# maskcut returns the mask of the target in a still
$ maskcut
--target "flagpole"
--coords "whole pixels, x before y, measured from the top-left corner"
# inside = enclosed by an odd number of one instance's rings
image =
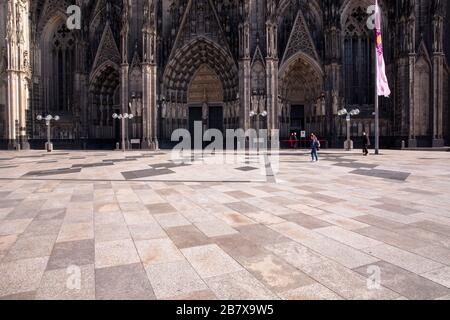
[[[379,122],[379,105],[378,84],[378,63],[377,48],[375,44],[375,80],[374,84],[375,90],[375,138],[375,155],[379,155],[379,151],[380,146],[379,141],[380,143]]]
[[[374,71],[375,77],[374,87],[375,89],[375,98],[374,102],[375,108],[375,155],[379,155],[379,142],[380,138],[379,133],[379,105],[378,84],[378,59],[377,42],[377,38],[378,34],[377,27],[375,27],[375,43],[374,47],[375,53],[375,73]],[[376,9],[374,10],[379,10],[378,4],[377,0],[375,2]]]

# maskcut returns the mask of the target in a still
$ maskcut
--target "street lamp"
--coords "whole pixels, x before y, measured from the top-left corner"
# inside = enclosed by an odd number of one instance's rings
[[[57,115],[55,116],[49,115],[45,116],[45,117],[41,115],[38,115],[37,118],[38,121],[45,121],[45,123],[47,127],[47,142],[45,143],[45,147],[48,153],[53,151],[53,145],[51,142],[51,121],[59,121],[60,119],[61,118]]]
[[[339,117],[340,116],[346,116],[347,130],[347,139],[345,143],[344,147],[347,151],[351,151],[353,148],[353,143],[351,140],[351,131],[350,133],[351,125],[351,117],[356,116],[360,114],[360,110],[358,109],[354,109],[349,112],[348,112],[346,108],[344,108],[340,110],[338,112]]]
[[[131,120],[135,117],[134,116],[133,114],[123,113],[125,114],[119,114],[115,113],[112,115],[113,119],[120,120],[121,122],[122,149],[123,153],[124,152],[126,151],[125,138],[125,120]]]
[[[260,134],[260,117],[265,118],[266,118],[268,114],[267,111],[262,111],[264,112],[259,113],[255,111],[251,111],[249,116],[251,117],[249,118],[256,118],[256,128],[258,143],[258,149],[259,151],[260,142],[259,138]]]

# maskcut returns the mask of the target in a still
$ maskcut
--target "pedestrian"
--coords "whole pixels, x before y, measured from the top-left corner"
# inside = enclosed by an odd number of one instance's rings
[[[368,156],[369,153],[368,148],[370,145],[370,140],[366,132],[363,132],[362,142],[363,144],[363,154],[364,156]]]
[[[312,162],[318,162],[318,151],[320,148],[320,143],[318,139],[315,135],[316,134],[311,134],[311,152]]]

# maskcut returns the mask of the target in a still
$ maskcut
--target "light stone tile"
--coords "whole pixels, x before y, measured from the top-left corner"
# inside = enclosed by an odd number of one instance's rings
[[[128,227],[132,237],[134,241],[147,240],[162,238],[167,238],[167,234],[166,233],[157,223],[148,223],[150,224],[135,225],[131,225]]]
[[[327,237],[347,245],[356,249],[361,249],[379,245],[383,243],[376,240],[363,236],[351,231],[335,226],[331,227],[327,227],[323,228],[315,229],[315,231]]]
[[[381,282],[381,285],[398,293],[402,296],[412,300],[426,300],[435,299],[450,293],[449,289],[423,277],[391,264],[383,261],[369,266],[365,266],[354,270],[363,276],[368,277],[374,275],[374,273],[379,267],[379,278]]]
[[[213,220],[195,223],[194,225],[202,232],[208,237],[215,237],[228,235],[237,234],[238,232],[227,224],[221,220],[217,219]]]
[[[64,223],[61,227],[57,240],[57,242],[64,242],[81,240],[92,239],[94,238],[94,227],[93,223]]]
[[[422,276],[435,282],[447,287],[448,288],[450,288],[450,267],[444,267],[433,271],[422,274]]]
[[[216,245],[210,245],[188,248],[181,250],[183,254],[191,264],[197,272],[203,279],[218,276],[243,270],[243,267]]]
[[[450,265],[450,249],[437,246],[428,246],[424,247],[413,249],[410,251],[421,256],[435,261],[441,263],[445,265]]]
[[[12,245],[16,242],[17,238],[17,235],[10,235],[6,236],[0,236],[0,253],[6,253]]]
[[[243,300],[278,300],[278,297],[265,287],[245,270],[243,271],[230,273],[206,279],[207,284],[220,300],[234,300],[238,301]]]
[[[171,240],[167,238],[159,239],[137,241],[135,242],[140,258],[145,267],[153,265],[164,263],[175,262],[183,260],[183,256],[176,246]]]
[[[385,300],[397,298],[399,295],[391,290],[384,288],[377,290],[372,290],[368,288],[367,282],[367,278],[366,278],[347,268],[335,262],[330,261],[326,261],[318,264],[307,266],[301,270],[321,284],[345,299],[354,300]]]
[[[158,223],[165,229],[166,229],[174,227],[186,226],[191,224],[184,216],[178,213],[169,213],[167,214],[159,214],[154,216]]]
[[[91,300],[95,299],[94,265],[87,265],[78,267],[74,266],[70,267],[70,268],[46,271],[43,276],[36,294],[36,299],[41,300]],[[74,277],[80,276],[79,280]]]
[[[369,225],[360,222],[349,218],[346,218],[336,214],[332,214],[328,215],[322,215],[315,217],[317,218],[335,225],[345,229],[348,230],[354,230],[369,227]]]
[[[284,292],[279,294],[281,298],[288,300],[342,300],[342,298],[334,292],[330,290],[324,286],[318,283],[314,283],[312,284]]]
[[[256,213],[250,213],[246,214],[248,217],[259,223],[266,224],[264,225],[278,224],[282,223],[286,221],[280,217],[278,217],[269,213],[263,212],[260,212]]]
[[[125,220],[128,225],[139,225],[146,224],[157,223],[154,217],[147,211],[141,211],[137,212],[123,212],[123,215]]]
[[[146,269],[147,275],[151,283],[156,296],[159,299],[164,299],[176,296],[185,295],[199,291],[205,290],[209,289],[204,282],[199,276],[188,262],[184,260],[176,262],[165,263],[154,265],[149,265]]]
[[[120,223],[125,223],[124,215],[119,211],[117,212],[96,213],[94,216],[94,222],[96,226],[99,225],[107,224]]]
[[[1,220],[0,223],[0,236],[19,234],[23,233],[28,226],[32,221],[34,219],[18,219],[16,220]]]
[[[140,260],[134,244],[132,240],[116,240],[118,241],[98,242],[95,243],[95,268],[101,268],[117,266],[136,263],[140,262]]]
[[[272,252],[286,261],[293,266],[299,269],[302,269],[306,266],[316,264],[322,262],[326,260],[326,258],[314,252],[308,248],[299,244],[295,242],[286,242],[265,246],[266,249]]]
[[[249,259],[243,263],[243,266],[251,273],[263,284],[273,292],[277,293],[286,291],[314,283],[314,281],[308,276],[298,270],[281,259],[271,254],[264,255],[258,256]]]
[[[378,246],[365,249],[363,251],[373,256],[400,267],[415,273],[420,274],[430,271],[435,270],[444,266],[441,264],[433,261],[422,257],[407,251],[399,249],[389,245],[383,244]]]
[[[323,238],[323,236],[313,231],[306,228],[302,227],[295,223],[289,222],[268,226],[273,230],[297,242],[301,243],[307,240],[318,240]]]
[[[45,269],[48,261],[48,257],[40,257],[38,258],[26,259],[0,264],[0,296],[4,296],[26,292],[35,291],[38,287]]]
[[[20,237],[11,247],[8,252],[3,259],[3,262],[7,262],[15,260],[27,259],[41,257],[46,257],[50,256],[56,237],[57,236],[52,235],[50,236],[26,237]]]
[[[256,224],[256,222],[248,217],[246,215],[230,211],[232,212],[227,212],[219,214],[216,214],[216,217],[223,221],[230,226],[234,228],[235,227],[240,227],[248,225]]]
[[[95,242],[102,242],[127,239],[131,238],[130,231],[129,233],[128,226],[124,223],[115,223],[111,224],[104,224],[95,226]]]

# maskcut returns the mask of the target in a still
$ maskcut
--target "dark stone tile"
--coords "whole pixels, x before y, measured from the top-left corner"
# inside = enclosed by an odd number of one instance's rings
[[[181,249],[199,246],[210,244],[213,243],[211,239],[207,237],[194,226],[183,226],[179,227],[168,228],[166,231],[169,236],[176,246]]]
[[[62,169],[58,169],[39,171],[32,171],[25,174],[24,176],[40,176],[59,175],[66,174],[77,173],[81,172],[81,168],[60,168]]]
[[[173,213],[178,211],[171,205],[167,203],[162,203],[160,204],[156,204],[146,205],[146,208],[148,208],[150,214],[158,214]]]
[[[183,164],[185,163],[177,164],[172,162],[168,162],[166,163],[162,163],[150,164],[149,166],[153,168],[154,169],[166,169],[177,168],[182,167],[189,166],[189,164]]]
[[[450,248],[450,233],[448,234],[437,233],[429,230],[415,227],[410,225],[406,225],[406,226],[401,228],[397,228],[396,231],[400,234],[409,236],[423,241],[425,245],[428,241],[431,244],[436,244],[446,248]]]
[[[259,169],[254,167],[248,166],[244,166],[246,167],[240,167],[235,169],[237,170],[247,172],[257,170]]]
[[[231,192],[226,192],[224,193],[236,199],[241,200],[239,199],[244,199],[253,198],[254,196],[245,192],[241,191],[229,191]]]
[[[408,251],[409,250],[422,247],[425,245],[422,241],[400,234],[395,231],[383,229],[375,227],[366,228],[354,230],[354,232],[385,243]]]
[[[45,200],[35,200],[31,201],[23,201],[14,208],[14,210],[9,213],[5,219],[9,220],[24,219],[34,219],[39,213],[40,208],[42,207],[45,202]]]
[[[18,206],[22,201],[23,200],[0,200],[0,208],[14,208]]]
[[[132,162],[137,160],[136,158],[132,157],[128,158],[127,156],[126,158],[122,159],[102,160],[105,162],[116,162],[114,163],[119,162],[119,163],[122,162]]]
[[[430,221],[423,221],[415,223],[409,225],[411,226],[427,230],[433,232],[442,234],[446,236],[450,235],[450,226],[444,225],[436,222]]]
[[[145,169],[143,170],[138,170],[134,171],[122,172],[123,177],[127,180],[131,180],[135,179],[153,177],[171,174],[175,172],[174,171],[167,169]]]
[[[99,269],[95,269],[96,289],[96,299],[103,300],[152,300],[156,299],[152,288],[150,282],[141,263],[137,264],[133,264],[107,268]]]
[[[42,220],[34,219],[27,228],[22,235],[24,237],[30,237],[42,235],[53,235],[57,236],[60,230],[61,226],[63,222],[63,219]]]
[[[295,214],[283,215],[282,218],[288,221],[293,222],[308,229],[314,229],[326,227],[331,226],[331,224],[322,220],[301,213],[297,213]]]
[[[106,162],[102,162],[104,163],[99,163],[81,164],[76,164],[72,165],[72,168],[94,168],[99,167],[112,166],[115,164],[111,162],[112,163]]]
[[[268,253],[260,244],[257,244],[242,236],[242,235],[237,234],[235,235],[218,237],[213,239],[216,244],[218,245],[233,258],[241,262],[259,255],[264,255]]]
[[[290,205],[299,204],[299,201],[293,199],[289,199],[285,197],[278,196],[275,196],[271,197],[266,197],[261,199],[266,200],[273,203],[277,205],[285,206]],[[296,195],[292,194],[293,197]]]
[[[224,204],[229,208],[240,213],[246,214],[247,213],[252,213],[261,211],[261,209],[244,202],[235,202],[233,203]]]
[[[397,205],[386,203],[381,204],[372,206],[372,207],[379,209],[385,210],[386,211],[398,213],[404,215],[410,215],[422,212],[420,211],[412,208],[408,208]]]
[[[350,172],[350,173],[364,176],[380,178],[385,179],[402,181],[406,181],[407,179],[410,175],[410,173],[396,171],[382,170],[376,169],[368,170],[358,169],[356,170]]]
[[[345,200],[338,198],[318,193],[312,193],[310,194],[306,194],[305,197],[311,198],[315,200],[321,201],[328,204],[334,204],[339,203],[345,201]]]
[[[371,265],[378,266],[381,270],[381,285],[394,291],[411,300],[426,300],[435,299],[450,294],[450,289],[447,288],[413,273],[383,261],[381,261]],[[365,277],[369,276],[368,271],[368,265],[354,270]]]
[[[82,265],[94,264],[95,256],[95,250],[94,239],[86,240],[58,243],[55,244],[52,252],[47,266],[47,270],[52,270],[66,268],[71,265],[84,266]]]
[[[252,225],[240,227],[236,228],[240,233],[242,237],[258,245],[263,246],[270,245],[278,243],[292,241],[275,231],[263,225],[259,224],[257,225]]]
[[[392,230],[393,229],[399,228],[405,226],[404,224],[393,221],[376,216],[372,215],[365,215],[363,216],[353,217],[352,219],[369,225],[384,229]]]

